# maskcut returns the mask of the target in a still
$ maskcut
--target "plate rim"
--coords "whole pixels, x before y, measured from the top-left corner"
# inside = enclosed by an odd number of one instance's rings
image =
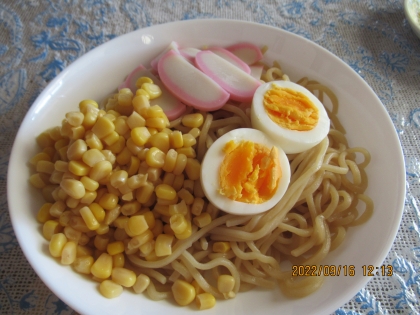
[[[255,22],[220,18],[199,19],[170,22],[154,25],[125,33],[104,43],[85,53],[69,65],[52,80],[45,87],[33,102],[24,117],[15,136],[11,151],[7,174],[7,196],[9,213],[13,229],[21,249],[33,269],[44,283],[55,294],[73,309],[79,310],[79,305],[69,305],[65,296],[61,296],[40,276],[39,267],[33,264],[34,263],[27,255],[22,237],[23,236],[15,232],[19,230],[13,211],[12,193],[10,188],[13,182],[13,175],[11,171],[14,164],[14,157],[18,154],[17,149],[17,141],[23,130],[22,126],[26,124],[39,104],[49,93],[52,88],[80,63],[84,60],[93,55],[111,43],[121,41],[135,33],[143,33],[153,28],[155,33],[161,28],[165,28],[177,25],[183,25],[199,23],[201,24],[223,22],[221,23],[247,24],[256,27],[270,29],[277,32],[284,33],[288,36],[293,37],[299,41],[304,41],[315,46],[331,57],[335,59],[343,66],[359,77],[367,91],[382,105],[382,109],[388,119],[388,123],[394,126],[388,112],[377,95],[364,79],[345,62],[337,56],[317,43],[306,38],[274,26],[262,24]],[[394,128],[394,141],[397,140],[399,150],[398,154],[401,159],[399,165],[402,171],[402,175],[399,181],[402,186],[401,194],[398,203],[400,206],[398,210],[399,214],[399,219],[398,224],[393,224],[393,230],[389,232],[393,240],[395,240],[402,218],[405,201],[406,189],[405,185],[406,181],[405,166],[404,156],[400,140]],[[377,257],[377,261],[383,262],[391,249],[394,242],[392,240],[386,253],[382,253],[381,257]],[[361,289],[363,288],[370,279],[368,277],[364,277],[357,283],[361,284],[359,289],[354,292],[353,296]]]

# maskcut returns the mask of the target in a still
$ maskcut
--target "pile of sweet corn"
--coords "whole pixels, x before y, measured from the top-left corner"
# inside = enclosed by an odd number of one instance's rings
[[[200,183],[200,163],[196,158],[195,146],[204,120],[201,113],[186,114],[182,119],[184,132],[169,128],[170,122],[159,105],[151,106],[149,100],[161,96],[160,88],[149,79],[142,77],[137,82],[138,89],[135,95],[128,89],[123,89],[109,99],[102,110],[94,100],[84,100],[79,105],[79,111],[69,112],[60,126],[49,129],[37,137],[37,142],[43,150],[29,160],[35,171],[30,177],[30,184],[41,190],[46,202],[37,213],[37,220],[43,224],[42,233],[49,242],[50,253],[65,265],[71,265],[76,272],[91,275],[94,280],[100,282],[99,290],[105,297],[112,298],[120,295],[124,287],[130,287],[137,293],[145,292],[151,280],[146,274],[137,274],[126,266],[126,255],[135,254],[150,262],[171,255],[175,241],[188,238],[194,231],[207,225],[217,216],[218,210],[206,201]],[[214,307],[215,296],[200,289],[196,282],[192,283],[177,278],[172,287],[173,296],[178,305],[186,305],[195,300],[199,309]],[[219,277],[219,290],[227,298],[232,297],[232,276],[224,275]],[[213,247],[214,252],[225,252],[229,250],[229,242],[216,242]]]

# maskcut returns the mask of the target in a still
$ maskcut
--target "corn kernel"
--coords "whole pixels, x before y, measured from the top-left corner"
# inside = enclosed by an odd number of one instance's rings
[[[188,157],[187,162],[185,167],[185,171],[189,179],[194,180],[199,180],[200,178],[201,169],[201,165],[199,161],[195,159],[189,158]]]
[[[148,83],[153,84],[153,80],[151,78],[147,77],[143,77],[145,76],[138,78],[136,82],[136,86],[139,90],[140,89],[143,83]]]
[[[67,156],[68,160],[78,160],[82,159],[83,154],[87,151],[87,145],[85,141],[81,139],[78,139],[75,141],[68,147],[67,152]]]
[[[127,216],[131,216],[135,214],[139,211],[141,206],[139,202],[137,201],[132,201],[124,204],[121,208],[121,212],[122,214]]]
[[[183,139],[183,146],[186,147],[191,147],[195,145],[197,141],[196,142],[196,138],[192,135],[188,133],[182,135]]]
[[[90,149],[94,149],[101,150],[103,149],[103,145],[101,141],[98,136],[91,131],[87,131],[85,135],[85,141],[87,145]],[[85,161],[86,164],[90,165],[90,164]],[[91,166],[93,166],[92,164]]]
[[[152,231],[148,229],[148,230],[139,235],[133,236],[127,245],[128,249],[133,249],[138,248],[143,245],[153,240],[154,235],[153,235]]]
[[[170,145],[169,135],[167,133],[163,132],[158,132],[150,137],[148,142],[150,143],[152,147],[156,147],[160,149],[161,151],[165,153],[169,151]]]
[[[139,96],[143,96],[143,97],[147,98],[148,101],[150,99],[150,95],[146,91],[141,88],[136,90],[136,95],[135,97]],[[134,107],[134,103],[135,104],[141,103],[141,101],[132,99],[135,101],[132,102]],[[143,113],[143,111],[139,111],[142,113]]]
[[[130,129],[127,123],[127,117],[123,116],[119,116],[114,122],[115,130],[119,135],[123,136],[129,132],[130,130]]]
[[[89,207],[86,206],[80,209],[80,214],[82,217],[87,227],[91,230],[95,230],[99,227],[99,223],[93,214]]]
[[[174,169],[173,168],[173,173],[176,175],[181,175],[184,170],[187,163],[187,157],[185,154],[179,153],[178,153]]]
[[[157,236],[155,244],[155,250],[156,256],[160,257],[167,256],[172,254],[172,244],[174,240],[174,235],[161,234]]]
[[[99,203],[100,206],[106,210],[110,210],[116,207],[118,203],[118,196],[112,193],[105,193],[100,199],[98,203]]]
[[[194,197],[189,191],[184,188],[183,188],[179,190],[177,194],[183,201],[184,199],[187,205],[191,205],[194,201]]]
[[[53,235],[58,233],[60,232],[62,228],[57,220],[47,220],[43,225],[43,235],[45,239],[50,240]]]
[[[76,230],[70,226],[66,226],[63,232],[69,241],[72,241],[76,243],[77,244],[81,238],[82,232]]]
[[[179,153],[177,154],[183,154],[188,158],[194,158],[196,157],[196,153],[193,147],[187,147],[183,146],[185,147],[177,149],[175,150]]]
[[[133,112],[127,119],[127,124],[130,129],[133,129],[137,127],[145,127],[146,125],[146,121],[140,114],[135,111],[133,111]]]
[[[39,173],[35,173],[37,174],[32,174],[29,179],[29,181],[35,188],[40,189],[44,188],[46,186],[46,182],[44,181]]]
[[[63,161],[59,160],[57,160],[54,164],[54,166],[55,170],[59,172],[63,172],[63,173],[68,171],[68,162]]]
[[[97,203],[92,203],[88,206],[95,218],[98,222],[99,223],[103,222],[105,218],[106,214],[106,213],[103,207]]]
[[[46,203],[42,205],[37,214],[37,221],[40,223],[44,223],[49,220],[53,219],[53,216],[50,215],[50,212],[49,212],[52,205],[52,203]]]
[[[36,167],[36,171],[40,173],[52,174],[55,169],[54,165],[51,161],[41,160],[37,162]]]
[[[86,116],[82,114],[84,113],[78,112],[69,112],[66,114],[66,118],[70,125],[71,125],[74,127],[80,126],[83,122],[83,120],[85,117]]]
[[[92,128],[92,132],[96,135],[101,139],[112,133],[115,129],[115,127],[112,121],[105,117],[99,117],[96,122]]]
[[[73,160],[68,163],[68,170],[75,175],[80,176],[84,176],[88,175],[90,170],[90,166],[81,161],[77,161]]]
[[[112,173],[112,167],[113,169],[111,162],[110,162],[106,160],[105,161],[101,161],[95,164],[91,169],[89,173],[89,177],[95,181],[99,181],[107,176]]]
[[[153,167],[149,167],[146,172],[148,180],[152,182],[153,182],[154,185],[157,185],[161,183],[161,181],[160,177],[162,173],[162,169],[160,168]]]
[[[131,137],[135,145],[136,144],[138,146],[145,146],[143,145],[147,142],[151,135],[147,127],[135,127],[135,128],[131,130]]]
[[[143,274],[139,274],[141,275],[137,276],[135,284],[133,285],[133,289],[135,293],[139,294],[145,291],[149,285],[150,283],[150,279],[147,275]]]
[[[124,267],[125,262],[125,258],[124,253],[119,253],[112,256],[113,260],[113,266],[114,268],[119,267]]]
[[[182,124],[187,127],[193,128],[197,128],[201,126],[203,123],[204,119],[202,114],[198,113],[194,113],[192,114],[188,114],[182,117]]]
[[[110,135],[105,136],[102,140],[107,146],[111,146],[115,144],[120,138],[120,135],[115,131],[114,131],[109,134]]]
[[[192,135],[193,137],[197,139],[200,135],[201,134],[201,130],[200,129],[195,127],[196,128],[192,128],[188,133]]]
[[[151,118],[147,118],[146,121],[146,126],[152,128],[160,129],[164,129],[166,126],[166,121],[164,118],[160,117],[153,117]]]
[[[105,156],[105,160],[111,163],[112,166],[116,161],[116,157],[114,153],[112,151],[108,150],[103,150],[101,151],[104,156]],[[107,175],[109,175],[108,173]]]
[[[170,216],[170,225],[175,234],[181,234],[185,232],[188,226],[187,220],[183,214],[175,214]]]
[[[177,191],[178,191],[183,187],[184,177],[185,179],[184,174],[181,173],[181,174],[175,176],[172,187]]]
[[[110,183],[113,187],[118,188],[122,186],[126,183],[128,177],[128,173],[124,170],[117,170],[112,173],[110,177]]]
[[[44,132],[45,133],[41,133],[38,137],[37,135],[36,141],[38,145],[42,148],[49,147],[54,145],[54,141],[50,136],[48,133]]]
[[[190,304],[195,298],[195,290],[193,286],[189,283],[183,280],[177,279],[172,286],[171,289],[175,300],[179,305],[184,306]]]
[[[173,130],[170,136],[170,143],[171,147],[176,149],[178,148],[182,148],[184,144],[183,145],[183,141],[184,139],[181,131],[175,130],[174,132]]]
[[[175,237],[180,240],[185,239],[191,236],[192,232],[192,228],[191,221],[188,221],[187,219],[187,226],[185,230],[181,233],[175,233]]]
[[[220,253],[225,253],[229,251],[230,250],[230,246],[229,242],[215,242],[212,248],[213,252]]]
[[[83,176],[80,180],[81,184],[82,183],[86,190],[91,191],[95,191],[98,189],[99,185],[100,184],[96,181],[86,176]]]
[[[166,184],[159,184],[161,185],[157,185],[155,189],[156,195],[159,198],[166,200],[173,200],[176,196],[176,192],[173,187],[170,186]]]
[[[124,137],[122,136],[118,136],[116,139],[116,141],[110,145],[108,145],[106,146],[107,150],[111,151],[113,154],[117,155],[123,151],[125,149],[126,145],[126,141]]]
[[[65,211],[66,207],[66,204],[61,200],[59,200],[52,204],[50,208],[49,207],[49,212],[52,217],[59,218],[61,214]]]
[[[73,263],[73,268],[74,268],[76,272],[84,274],[90,274],[90,270],[92,265],[93,265],[94,261],[93,257],[90,255],[88,256],[86,256],[76,257],[75,261]]]
[[[145,185],[136,190],[136,198],[139,203],[144,204],[150,199],[154,191],[154,186],[151,182],[147,181]]]
[[[53,235],[52,234],[51,239],[49,245],[49,249],[51,256],[56,257],[61,257],[62,252],[64,247],[67,242],[67,240],[66,236],[62,233],[57,233]]]
[[[75,261],[76,257],[76,249],[77,245],[76,243],[72,241],[68,241],[64,246],[62,250],[61,257],[61,263],[64,265],[69,265],[71,264]]]
[[[89,99],[85,99],[87,100],[84,100],[79,103],[79,107],[80,111],[81,112],[85,114],[87,110],[88,106],[94,107],[95,108],[99,108],[99,106],[97,102],[93,100]]]
[[[147,82],[146,82],[141,85],[141,89],[145,90],[149,96],[149,99],[154,99],[159,97],[160,95],[161,97],[162,92],[159,86],[155,84]]]
[[[196,216],[198,216],[201,214],[204,207],[204,199],[199,197],[196,197],[194,200],[193,204],[191,206],[191,213]]]
[[[125,252],[124,251],[124,243],[121,241],[114,241],[116,242],[112,242],[107,245],[107,250],[108,254],[113,255],[114,255]]]
[[[85,134],[85,130],[84,126],[76,126],[78,127],[73,127],[70,129],[69,138],[72,140],[76,140],[81,139],[83,138]]]
[[[214,296],[210,293],[205,292],[203,293],[197,294],[196,299],[196,304],[199,310],[202,310],[209,309],[215,306],[216,302],[216,300]]]
[[[146,153],[146,163],[151,167],[158,168],[162,168],[165,162],[165,153],[160,150],[160,149],[156,147],[151,147]]]
[[[39,161],[51,161],[51,157],[46,153],[45,152],[41,152],[39,153],[38,153],[31,158],[29,162],[30,164],[36,166]]]
[[[142,89],[138,89],[136,92],[136,96],[133,98],[132,103],[134,110],[138,113],[144,117],[144,115],[148,107],[150,107],[149,96],[147,92]]]
[[[217,283],[217,287],[219,291],[220,292],[226,294],[232,291],[235,285],[235,279],[230,275],[220,275],[218,278]]]
[[[115,267],[117,268],[113,268],[111,276],[112,276],[112,281],[125,287],[131,287],[135,284],[136,280],[136,274],[131,270],[125,268],[119,267]]]
[[[64,174],[65,173],[61,172],[54,170],[49,179],[49,182],[53,184],[60,184],[63,178]]]
[[[102,252],[106,251],[108,245],[110,240],[108,236],[104,235],[96,235],[94,238],[93,244],[97,250],[102,251]]]
[[[100,293],[105,297],[110,299],[113,298],[117,297],[121,295],[123,291],[123,287],[120,285],[116,283],[111,280],[105,280],[100,283],[99,288]]]
[[[135,235],[139,235],[143,233],[148,230],[148,225],[144,215],[137,215],[130,217],[127,223],[127,227],[131,234],[135,236]]]
[[[80,181],[73,179],[63,179],[61,183],[60,182],[60,186],[64,191],[65,193],[72,197],[76,199],[79,199],[83,197],[86,191],[83,185]]]

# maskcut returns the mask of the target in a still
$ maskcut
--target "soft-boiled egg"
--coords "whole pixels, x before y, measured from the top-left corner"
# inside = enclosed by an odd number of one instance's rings
[[[261,85],[255,92],[252,103],[251,112],[251,117],[252,127],[262,131],[272,138],[287,154],[299,153],[309,149],[321,142],[328,134],[330,127],[330,120],[326,111],[323,105],[318,98],[305,88],[295,83],[288,81],[273,81]]]
[[[271,138],[259,130],[248,128],[239,128],[226,133],[211,145],[206,153],[202,162],[201,173],[201,182],[204,193],[211,203],[223,211],[234,214],[242,215],[257,214],[268,210],[278,203],[286,191],[290,181],[290,166],[286,154]]]

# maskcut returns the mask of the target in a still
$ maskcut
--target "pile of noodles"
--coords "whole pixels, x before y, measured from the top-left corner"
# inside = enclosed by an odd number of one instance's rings
[[[278,284],[284,294],[290,297],[303,297],[317,290],[323,284],[324,276],[292,277],[290,265],[319,265],[328,254],[342,243],[349,227],[362,224],[369,219],[373,211],[373,202],[364,192],[367,186],[367,179],[365,169],[370,160],[369,152],[362,148],[350,148],[345,137],[345,132],[337,118],[338,102],[336,97],[329,88],[317,82],[303,78],[297,82],[316,95],[323,102],[326,97],[332,105],[332,110],[327,110],[332,124],[328,136],[320,143],[308,151],[288,156],[291,168],[291,179],[290,184],[284,196],[277,205],[267,212],[257,215],[241,216],[228,214],[213,208],[211,224],[200,229],[196,228],[188,239],[178,240],[174,246],[172,254],[157,261],[147,261],[135,254],[127,256],[135,269],[153,279],[147,291],[150,298],[156,300],[167,298],[171,295],[171,285],[178,277],[190,281],[195,279],[204,290],[211,293],[217,298],[225,298],[218,291],[215,284],[219,274],[231,274],[235,280],[234,294],[254,287],[273,288]],[[211,113],[203,113],[205,119],[197,145],[197,158],[201,161],[207,149],[218,137],[235,128],[250,127],[249,109],[236,105],[226,104],[222,109]],[[263,81],[290,80],[275,62],[272,67],[265,66],[265,71],[262,77]],[[212,252],[211,245],[215,241],[230,241],[231,250],[223,254]],[[188,132],[181,124],[181,118],[171,122],[171,128]],[[289,268],[279,266],[287,260]]]

